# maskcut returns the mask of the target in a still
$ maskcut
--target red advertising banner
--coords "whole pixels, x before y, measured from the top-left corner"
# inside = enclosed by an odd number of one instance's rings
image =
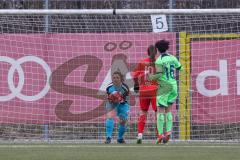
[[[240,122],[240,55],[240,44],[240,40],[213,40],[211,41],[204,41],[192,42],[191,47],[192,62],[191,66],[192,82],[192,111],[191,109],[192,117],[192,122],[197,123],[233,123]]]
[[[91,33],[78,33],[76,34],[1,34],[0,37],[0,98],[0,123],[20,123],[45,124],[55,122],[101,122],[105,115],[105,89],[110,80],[111,68],[118,67],[126,76],[126,83],[132,88],[132,80],[129,73],[135,66],[138,61],[147,56],[147,49],[148,45],[153,44],[158,40],[163,39],[169,40],[171,44],[169,52],[176,53],[176,37],[175,33],[105,33],[99,34]],[[136,122],[137,115],[139,112],[139,107],[138,97],[134,96],[132,91],[131,102],[130,121]]]

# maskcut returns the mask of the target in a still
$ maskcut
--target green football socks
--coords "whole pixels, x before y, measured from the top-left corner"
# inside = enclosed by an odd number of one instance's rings
[[[171,132],[172,131],[173,119],[172,114],[173,113],[170,112],[166,113],[166,132]]]
[[[158,113],[157,116],[157,125],[158,133],[159,135],[163,134],[164,119],[164,113]]]
[[[163,131],[165,120],[165,118],[164,113],[158,113],[157,116],[157,124],[158,134],[160,135],[164,133]],[[166,132],[170,132],[172,131],[173,121],[172,113],[171,112],[167,112],[169,113],[166,113]]]

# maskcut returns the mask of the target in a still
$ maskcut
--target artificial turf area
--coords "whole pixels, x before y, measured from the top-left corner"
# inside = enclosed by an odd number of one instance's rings
[[[144,144],[140,145],[134,144],[112,144],[108,145],[104,144],[0,144],[0,154],[2,160],[156,160],[221,160],[239,160],[240,156],[240,144],[175,144],[162,145],[148,144]]]

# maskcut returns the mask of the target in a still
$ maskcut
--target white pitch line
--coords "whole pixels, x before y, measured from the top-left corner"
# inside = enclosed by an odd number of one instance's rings
[[[231,146],[227,145],[205,146],[186,146],[178,145],[180,146],[165,145],[147,146],[142,145],[136,146],[121,145],[117,146],[113,145],[0,145],[0,148],[78,148],[82,147],[87,148],[157,148],[161,147],[174,148],[208,148],[240,148],[240,146]]]

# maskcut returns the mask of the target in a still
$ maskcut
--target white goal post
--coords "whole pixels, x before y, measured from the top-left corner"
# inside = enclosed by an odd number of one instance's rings
[[[15,10],[1,9],[0,14],[0,129],[0,140],[6,141],[19,140],[61,141],[72,141],[102,143],[105,138],[105,89],[110,80],[111,71],[118,68],[124,73],[126,82],[131,89],[129,118],[128,127],[125,137],[129,142],[136,139],[138,118],[140,113],[138,96],[133,91],[133,81],[130,74],[134,69],[139,61],[147,56],[147,47],[164,38],[170,42],[170,47],[169,51],[178,57],[185,71],[176,75],[178,82],[179,96],[173,107],[173,133],[171,138],[172,142],[185,141],[240,142],[240,59],[239,55],[240,47],[240,9],[89,9],[77,10],[73,9],[65,10]],[[153,112],[150,107],[144,134],[144,140],[151,142],[156,139],[155,128],[156,120]],[[114,140],[117,135],[117,118],[114,133]],[[162,28],[155,31],[153,26],[157,28],[160,23]]]

